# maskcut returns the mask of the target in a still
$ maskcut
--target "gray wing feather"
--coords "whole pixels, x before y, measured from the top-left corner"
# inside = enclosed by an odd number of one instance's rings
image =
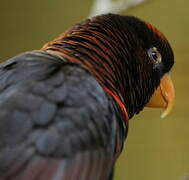
[[[78,66],[64,62],[56,56],[37,51],[22,54],[0,65],[0,179],[29,180],[77,180],[104,180],[108,178],[114,162],[115,137],[116,121],[114,110],[109,98],[94,78],[89,75],[85,70]]]

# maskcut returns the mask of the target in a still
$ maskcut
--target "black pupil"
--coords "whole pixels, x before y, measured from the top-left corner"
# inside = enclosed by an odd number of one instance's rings
[[[157,54],[154,50],[152,53],[152,58],[155,60],[157,60],[158,56],[157,58]]]

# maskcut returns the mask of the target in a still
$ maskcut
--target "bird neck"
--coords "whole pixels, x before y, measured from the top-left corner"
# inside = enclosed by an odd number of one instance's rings
[[[123,112],[129,112],[124,114],[130,118],[137,112],[138,112],[143,108],[137,106],[141,103],[137,102],[140,97],[140,94],[137,98],[135,91],[139,87],[133,86],[135,83],[131,73],[132,73],[132,69],[129,69],[129,65],[128,59],[131,59],[133,57],[129,57],[133,54],[134,47],[129,44],[130,40],[128,39],[132,37],[131,33],[125,34],[115,28],[110,29],[104,28],[98,21],[87,20],[77,25],[67,31],[54,40],[46,44],[42,49],[50,52],[58,54],[62,56],[71,62],[79,64],[92,74],[106,91],[108,88],[108,92],[120,106]]]
[[[127,124],[129,119],[129,115],[127,110],[126,107],[124,99],[124,92],[123,82],[119,81],[121,80],[117,78],[120,77],[114,72],[109,69],[104,67],[104,62],[100,62],[101,59],[99,58],[98,60],[102,67],[96,67],[93,63],[95,62],[91,59],[83,60],[73,58],[70,54],[59,52],[61,51],[53,51],[48,49],[47,51],[51,53],[56,54],[60,56],[62,56],[66,59],[71,62],[76,63],[80,65],[86,69],[89,73],[93,75],[106,92],[112,97],[119,107],[123,114],[125,123]],[[86,61],[88,62],[86,63],[82,63]],[[100,70],[97,69],[99,68]]]
[[[104,88],[104,89],[115,101],[119,106],[124,116],[125,123],[127,124],[129,119],[129,116],[127,110],[125,106],[125,103],[124,105],[120,98],[109,89],[108,88]]]

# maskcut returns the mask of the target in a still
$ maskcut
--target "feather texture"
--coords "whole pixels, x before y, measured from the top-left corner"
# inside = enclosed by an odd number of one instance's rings
[[[0,65],[0,180],[106,180],[112,180],[114,165],[122,150],[124,141],[127,135],[128,125],[128,119],[142,110],[160,83],[161,77],[171,69],[174,62],[172,49],[163,35],[153,26],[134,17],[109,14],[94,17],[74,26],[54,40],[48,43],[39,51],[26,52],[10,59]],[[157,48],[162,57],[162,62],[155,66],[148,54],[148,49],[153,47]]]
[[[137,18],[129,16],[123,16],[112,14],[103,15],[94,17],[74,26],[52,41],[44,45],[42,49],[43,50],[60,55],[72,62],[79,64],[90,72],[98,81],[103,88],[108,88],[115,94],[116,94],[125,106],[128,112],[130,118],[135,114],[140,112],[144,107],[159,84],[162,75],[170,70],[173,65],[173,53],[168,41],[165,38],[162,33],[157,30],[154,26]],[[147,51],[153,46],[157,47],[161,52],[165,66],[160,70],[153,69],[153,65],[149,58]],[[144,81],[144,79],[148,79],[148,81]]]
[[[0,177],[3,179],[26,180],[60,180],[67,179],[72,180],[79,178],[85,180],[93,180],[107,179],[113,166],[115,159],[115,153],[121,153],[116,151],[116,140],[117,136],[115,128],[119,127],[117,120],[118,111],[111,98],[103,90],[95,79],[87,72],[82,68],[77,65],[72,64],[63,61],[56,56],[40,51],[35,51],[22,54],[2,64],[0,68],[1,79],[0,82],[1,91],[0,100],[0,165]]]

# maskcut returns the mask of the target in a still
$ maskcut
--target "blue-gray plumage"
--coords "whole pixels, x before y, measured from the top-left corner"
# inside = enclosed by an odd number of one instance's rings
[[[88,72],[78,65],[66,62],[57,56],[41,51],[34,51],[21,54],[0,65],[0,71],[0,166],[0,179],[28,179],[52,180],[75,179],[78,173],[84,179],[88,180],[107,179],[113,165],[116,144],[115,141],[117,136],[115,133],[119,125],[117,120],[118,114],[115,106],[111,98],[104,91],[98,83]],[[89,177],[88,170],[92,173]],[[107,164],[107,158],[110,163]],[[119,135],[121,138],[121,130]]]

